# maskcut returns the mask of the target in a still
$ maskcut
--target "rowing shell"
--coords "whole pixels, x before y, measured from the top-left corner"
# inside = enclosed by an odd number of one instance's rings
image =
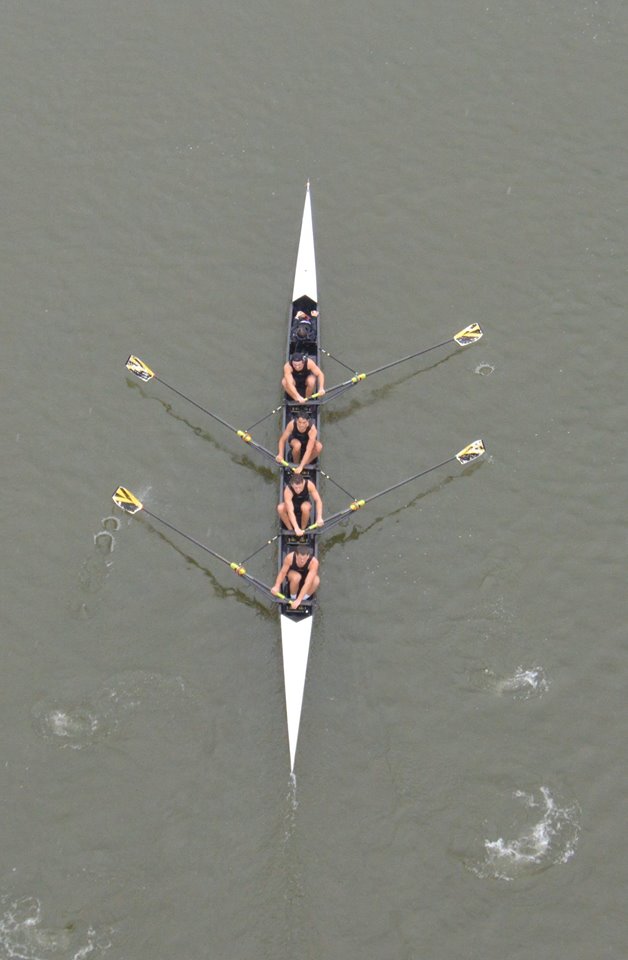
[[[294,610],[287,603],[280,606],[280,620],[285,693],[291,773],[294,769],[313,621],[314,600]],[[312,336],[307,342],[297,341],[295,334],[296,315],[300,310],[310,315],[318,310],[317,286],[314,239],[309,181],[306,191],[296,265],[292,299],[288,319],[287,361],[297,349],[311,357],[317,364],[320,359],[320,317],[316,316]],[[278,562],[280,568],[287,553],[293,551],[297,543],[306,540],[312,545],[316,557],[318,537],[297,538],[293,533],[282,530],[279,540]],[[304,409],[286,398],[283,414],[283,430],[297,408]],[[318,428],[320,433],[318,404],[314,403],[305,409]],[[303,474],[317,483],[318,466],[312,464]],[[279,499],[283,499],[285,476],[281,477]]]

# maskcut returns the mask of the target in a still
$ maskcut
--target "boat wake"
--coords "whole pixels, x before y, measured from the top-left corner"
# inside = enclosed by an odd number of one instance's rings
[[[288,844],[294,832],[296,821],[296,814],[298,806],[297,789],[297,780],[294,772],[290,772],[289,788],[285,798],[286,802],[286,811],[284,821],[285,826],[284,831],[284,845]]]
[[[556,799],[547,787],[541,786],[537,794],[516,790],[512,797],[519,802],[519,811],[512,826],[513,838],[508,839],[501,837],[483,840],[484,856],[475,862],[467,862],[467,867],[480,878],[487,879],[497,879],[510,881],[543,871],[556,864],[566,863],[575,853],[580,831],[580,811],[577,803]]]
[[[92,927],[82,928],[78,923],[68,922],[62,927],[44,927],[41,922],[42,916],[41,902],[36,897],[23,897],[15,899],[6,896],[0,898],[0,956],[20,960],[54,960],[61,957],[71,960],[97,960],[105,955],[111,946],[108,933],[98,932]]]

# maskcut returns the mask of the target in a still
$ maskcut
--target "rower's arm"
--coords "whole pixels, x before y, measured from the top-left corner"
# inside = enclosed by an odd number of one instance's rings
[[[294,509],[293,496],[292,492],[289,486],[286,486],[284,493],[284,502],[286,506],[288,516],[292,524],[293,529],[299,528],[300,529],[297,523]]]
[[[280,437],[278,443],[278,449],[277,458],[283,460],[285,456],[285,445],[289,436],[292,432],[293,428],[293,423],[291,420],[288,425],[283,432]]]
[[[322,524],[323,522],[323,502],[315,484],[310,481],[309,491],[315,505],[316,511],[316,522]]]
[[[313,557],[310,563],[307,575],[299,592],[296,598],[293,602],[293,606],[296,607],[300,605],[306,595],[311,595],[313,591],[312,588],[318,573],[319,565],[317,558]]]
[[[277,592],[285,579],[292,560],[292,554],[287,554],[285,558],[276,580],[271,589],[271,593]]]
[[[284,366],[284,373],[285,387],[286,391],[292,399],[298,402],[302,402],[303,399],[297,390],[291,366],[288,362]]]
[[[312,426],[308,434],[308,441],[302,457],[299,463],[300,471],[311,461],[317,436],[317,427]]]

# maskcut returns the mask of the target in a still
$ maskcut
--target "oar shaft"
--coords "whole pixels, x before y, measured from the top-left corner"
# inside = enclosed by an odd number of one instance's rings
[[[201,405],[194,400],[177,389],[156,375],[154,379],[183,399],[190,403],[203,412],[236,434],[238,430],[219,416]]]
[[[195,538],[176,527],[172,524],[143,507],[143,512],[154,520],[158,522],[201,549],[216,559],[219,560],[252,585],[261,591],[266,597],[274,602],[285,599],[284,595],[277,596],[273,595],[268,586],[246,572],[241,564],[230,561]]]
[[[424,476],[457,459],[453,456],[421,472],[395,484],[365,499],[364,503],[368,503],[411,482]]]
[[[237,429],[219,416],[201,405],[194,400],[160,378],[155,375],[154,379],[191,404],[234,433],[266,457],[275,462],[275,456],[272,452],[251,438],[249,431]]]
[[[383,365],[366,372],[354,374],[356,375],[348,380],[328,388],[321,402],[324,403],[331,399],[336,399],[342,392],[369,377],[394,367],[409,360],[417,358],[455,341],[452,336],[446,340],[432,346]],[[319,396],[316,392],[311,399],[315,399]]]
[[[432,346],[419,351],[378,367],[372,370],[367,372],[365,376],[368,377],[393,367],[409,360],[417,358],[441,347],[445,346],[453,341],[451,337],[446,340]]]
[[[221,561],[228,566],[231,566],[231,561],[214,551],[210,548],[190,535],[182,531],[169,522],[156,515],[144,507],[143,511],[148,516],[157,521],[174,532],[203,550],[216,559]]]
[[[456,460],[456,456],[453,456],[404,480],[400,481],[385,489],[364,499],[355,499],[351,505],[326,519],[323,528],[316,528],[314,524],[308,527],[309,532],[313,531],[322,534],[328,531],[330,527],[346,518],[367,504],[382,496],[410,483]]]

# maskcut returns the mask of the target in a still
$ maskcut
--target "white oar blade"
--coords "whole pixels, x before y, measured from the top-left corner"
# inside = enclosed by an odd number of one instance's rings
[[[290,756],[290,768],[293,773],[298,738],[312,627],[314,617],[308,616],[298,621],[282,614],[280,618],[281,630],[286,708]]]
[[[126,362],[126,368],[141,380],[148,381],[154,378],[155,374],[141,359],[133,355],[130,355]]]
[[[134,514],[144,508],[142,503],[129,489],[119,486],[112,497],[114,504],[129,514]]]
[[[486,452],[483,440],[479,439],[471,443],[456,454],[456,459],[463,465],[467,465],[482,456]]]
[[[483,332],[478,323],[473,323],[468,326],[454,335],[453,339],[458,345],[463,346],[469,345],[478,341],[483,336]]]

